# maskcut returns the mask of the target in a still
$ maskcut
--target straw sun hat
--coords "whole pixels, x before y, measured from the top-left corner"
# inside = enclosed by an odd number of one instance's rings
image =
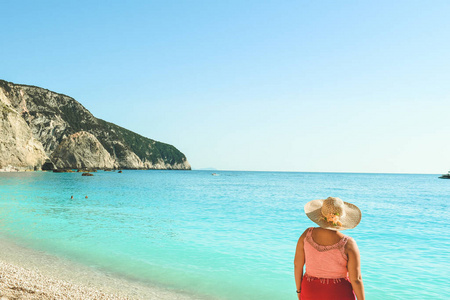
[[[354,228],[358,225],[361,219],[361,212],[359,208],[353,204],[342,201],[341,198],[329,197],[326,199],[312,200],[305,205],[304,209],[308,218],[323,228],[337,231]]]

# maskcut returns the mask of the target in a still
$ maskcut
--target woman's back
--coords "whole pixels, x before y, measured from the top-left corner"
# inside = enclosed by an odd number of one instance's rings
[[[347,278],[348,276],[347,264],[348,258],[345,252],[345,247],[349,238],[341,233],[320,228],[314,228],[310,227],[307,231],[304,244],[306,270],[305,275],[310,278],[312,277],[320,279],[334,279]]]
[[[341,240],[345,235],[338,231],[332,231],[318,227],[316,228],[310,227],[314,229],[312,232],[312,237],[314,241],[318,244],[325,246],[327,246],[335,244]]]

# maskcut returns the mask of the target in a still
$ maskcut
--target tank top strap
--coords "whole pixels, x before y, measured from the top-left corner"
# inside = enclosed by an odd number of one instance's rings
[[[351,237],[344,235],[344,237],[338,242],[339,248],[339,249],[341,253],[344,258],[344,259],[348,260],[348,257],[345,252],[345,247],[349,239],[351,239]]]
[[[345,235],[344,236],[339,242],[342,247],[346,247],[345,246],[348,241],[350,237]]]

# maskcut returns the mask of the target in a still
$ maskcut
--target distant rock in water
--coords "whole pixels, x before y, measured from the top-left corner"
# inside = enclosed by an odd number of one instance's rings
[[[61,169],[118,169],[168,169],[189,170],[192,169],[184,154],[171,145],[152,140],[109,122],[96,118],[85,108],[73,98],[38,87],[16,84],[0,80],[0,171],[45,169],[49,170],[54,167]]]

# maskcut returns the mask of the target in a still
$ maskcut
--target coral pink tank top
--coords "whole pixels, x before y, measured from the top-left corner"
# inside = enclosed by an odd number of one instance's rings
[[[305,258],[306,270],[305,275],[311,277],[335,279],[340,278],[348,278],[348,274],[347,263],[348,259],[345,253],[345,245],[350,237],[344,236],[340,241],[335,244],[327,246],[319,245],[313,240],[312,235],[313,227],[310,227],[307,232],[304,244]]]

